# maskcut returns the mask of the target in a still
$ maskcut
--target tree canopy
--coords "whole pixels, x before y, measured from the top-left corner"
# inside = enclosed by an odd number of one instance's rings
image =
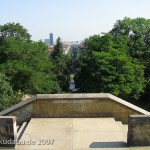
[[[128,56],[128,54],[124,48],[126,47],[126,43],[123,38],[116,46],[117,40],[114,40],[112,35],[108,34],[107,34],[103,36],[96,35],[92,36],[88,39],[86,39],[84,44],[85,48],[85,52],[83,56],[82,57],[80,64],[80,68],[79,68],[75,78],[78,88],[80,88],[80,92],[108,92],[120,97],[127,99],[138,99],[145,85],[144,74],[144,67],[140,61],[130,56]],[[92,53],[86,53],[86,50],[90,51]],[[92,41],[94,40],[95,42]],[[125,42],[120,42],[123,41]]]
[[[17,24],[11,23],[13,24],[7,24],[2,27],[3,31],[3,33],[7,32],[11,30],[13,31],[17,31],[18,35],[17,36],[13,34],[8,34],[1,42],[0,52],[1,54],[0,69],[10,80],[10,84],[12,87],[14,91],[20,91],[26,94],[48,93],[57,93],[60,89],[55,75],[52,70],[53,68],[53,64],[50,58],[47,50],[47,46],[42,42],[41,41],[37,42],[33,42],[29,40],[29,34],[28,34],[26,29],[25,29],[21,26]],[[6,26],[8,28],[3,28]],[[6,31],[4,31],[4,29],[6,29]]]
[[[149,94],[150,88],[150,49],[150,19],[141,18],[137,18],[133,19],[125,17],[123,20],[119,20],[115,23],[113,29],[109,32],[113,35],[114,39],[119,36],[125,36],[128,38],[127,47],[126,51],[127,51],[129,55],[133,58],[137,58],[145,67],[144,75],[146,82],[146,88],[144,89],[144,93],[142,99],[149,100],[150,102],[150,92]]]
[[[150,19],[138,18],[133,19],[125,17],[123,20],[118,20],[110,32],[104,34],[103,36],[99,35],[94,35],[85,39],[81,49],[80,57],[76,57],[74,64],[77,67],[75,77],[76,87],[80,90],[77,92],[108,92],[127,100],[136,99],[145,99],[150,101],[150,67]],[[34,42],[31,40],[31,36],[25,28],[18,23],[8,23],[0,26],[0,89],[1,87],[0,96],[0,110],[4,109],[20,101],[16,95],[20,92],[24,94],[51,93],[61,93],[69,91],[69,87],[71,68],[71,56],[63,54],[63,45],[60,36],[57,40],[53,52],[49,55],[46,45],[42,41]]]
[[[30,40],[31,36],[28,32],[27,29],[26,29],[21,25],[18,23],[6,23],[8,24],[0,25],[0,39],[3,40],[8,37],[11,37],[17,39],[22,39],[28,41]]]
[[[61,90],[61,92],[68,92],[69,90],[70,75],[71,69],[71,59],[69,55],[64,55],[63,50],[63,45],[59,36],[57,40],[56,39],[56,44],[55,44],[53,52],[51,54],[52,61],[54,65],[53,71],[56,75],[57,80]]]
[[[14,104],[15,100],[15,96],[11,87],[9,83],[8,79],[4,74],[0,72],[0,111],[2,111],[2,110],[7,108]]]

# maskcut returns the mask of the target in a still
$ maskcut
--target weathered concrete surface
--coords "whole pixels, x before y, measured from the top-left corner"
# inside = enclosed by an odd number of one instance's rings
[[[117,120],[121,120],[123,123],[127,123],[129,115],[134,114],[142,114],[134,110],[114,101],[112,101],[109,99],[90,99],[92,100],[86,99],[82,99],[80,100],[49,100],[51,101],[45,100],[37,100],[36,103],[33,103],[33,115],[36,117],[40,116],[41,117],[108,117],[115,116],[113,117]]]
[[[2,116],[0,116],[0,147],[15,147],[15,142],[17,138],[17,132],[16,121],[16,117]]]
[[[150,146],[150,115],[143,115],[137,116],[139,115],[132,115],[134,116],[130,116],[129,120],[128,131],[128,142],[129,146]]]
[[[37,142],[33,145],[19,145],[15,148],[18,149],[37,149],[35,150],[42,149],[55,149],[60,150],[65,149],[63,150],[82,149],[97,149],[110,148],[108,149],[115,148],[125,148],[129,150],[129,148],[127,148],[127,143],[126,139],[123,135],[114,119],[112,118],[33,118],[30,122],[26,130],[21,139],[21,141],[27,141],[31,139]],[[39,145],[40,139],[50,140],[54,140],[53,144],[45,145],[43,144]]]
[[[139,147],[127,147],[125,135],[128,133],[121,132],[120,128],[117,123],[113,118],[33,118],[30,122],[21,139],[22,143],[25,143],[22,141],[27,141],[27,145],[22,144],[18,144],[15,149],[18,150],[42,150],[40,149],[47,150],[93,150],[145,150],[149,150],[150,148],[149,146]],[[42,145],[40,142],[42,139],[45,140],[50,140],[50,144],[44,144],[44,140]],[[12,148],[6,148],[12,150]],[[54,138],[54,143],[53,141]],[[5,150],[7,149],[2,149]]]
[[[117,120],[127,124],[128,122],[128,117],[131,115],[145,114],[146,115],[150,114],[150,113],[125,101],[110,94],[104,93],[95,93],[91,94],[39,94],[16,105],[12,107],[1,112],[0,111],[0,115],[18,116],[17,117],[17,124],[20,124],[26,121],[28,121],[33,117],[67,117],[99,117],[108,117],[112,116]]]

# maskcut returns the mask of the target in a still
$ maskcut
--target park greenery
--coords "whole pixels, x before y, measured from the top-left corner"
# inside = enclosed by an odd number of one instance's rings
[[[147,107],[150,102],[150,68],[149,70],[150,62],[150,19],[139,18],[131,19],[126,17],[122,20],[119,20],[115,23],[113,28],[108,33],[104,33],[101,35],[94,35],[86,39],[85,40],[82,47],[82,55],[78,61],[78,65],[77,72],[75,78],[77,87],[80,88],[80,92],[108,92],[120,97],[129,101],[133,100],[137,100],[144,101]]]
[[[80,48],[80,56],[76,57],[74,62],[76,69],[74,80],[79,93],[99,93],[101,92],[113,94],[128,101],[137,101],[135,100],[143,101],[146,107],[150,104],[150,37],[150,19],[138,18],[133,19],[125,17],[123,20],[117,20],[113,27],[108,33],[104,33],[100,35],[94,35],[86,38]],[[8,23],[0,26],[0,111],[20,101],[22,95],[28,94],[33,95],[39,93],[43,94],[58,93],[65,93],[69,92],[69,87],[71,68],[71,55],[63,55],[63,46],[60,37],[57,40],[53,51],[50,55],[47,50],[47,46],[41,41],[35,42],[31,40],[31,36],[25,28],[18,23]]]
[[[10,85],[8,80],[6,76],[2,73],[0,73],[0,111],[4,109],[5,109],[13,104],[15,100],[14,94],[11,86]]]
[[[47,47],[42,41],[34,42],[31,40],[31,36],[26,29],[18,23],[17,24],[13,23],[8,23],[0,27],[0,89],[1,87],[0,94],[0,110],[4,109],[14,104],[16,99],[16,103],[21,99],[20,95],[24,95],[27,94],[32,95],[40,93],[42,94],[57,93],[67,92],[67,87],[70,86],[66,84],[69,82],[69,76],[70,72],[67,70],[69,63],[69,57],[63,55],[62,50],[62,44],[59,37],[53,51],[52,56],[48,53]],[[60,51],[61,55],[58,55]]]
[[[80,92],[84,92],[87,93],[91,92],[95,93],[104,92],[111,93],[122,98],[127,99],[138,99],[145,85],[144,72],[144,67],[140,61],[139,60],[128,55],[124,48],[125,46],[121,41],[121,44],[117,43],[117,47],[112,35],[108,34],[107,34],[101,37],[99,35],[95,35],[85,40],[85,46],[84,50],[85,50],[84,54],[81,59],[79,67],[75,78],[76,80],[77,86],[80,87]],[[93,41],[99,41],[95,43]]]
[[[54,49],[51,55],[51,59],[54,65],[54,69],[53,70],[54,74],[56,74],[56,78],[60,88],[61,92],[68,92],[69,90],[70,77],[71,69],[71,59],[70,55],[64,55],[63,52],[63,46],[60,38],[59,36],[56,42],[56,46],[55,44]]]

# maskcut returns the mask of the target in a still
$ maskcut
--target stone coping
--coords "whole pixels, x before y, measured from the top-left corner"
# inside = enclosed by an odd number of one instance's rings
[[[141,113],[144,115],[150,115],[150,112],[147,111],[141,108],[130,103],[115,96],[111,94],[109,94],[109,98],[117,102],[122,104],[123,105],[128,107]]]
[[[17,119],[17,117],[15,116],[0,116],[0,124],[5,124],[6,122],[9,123],[14,123]]]
[[[40,99],[86,99],[84,100],[88,99],[92,99],[91,98],[93,99],[98,98],[107,98],[108,99],[110,94],[108,93],[86,93],[82,94],[37,94],[37,97],[35,98]]]
[[[136,124],[143,124],[148,123],[149,125],[150,121],[150,115],[130,115],[129,119],[129,123],[133,124],[131,125]]]
[[[150,115],[130,115],[130,118],[150,118]]]
[[[65,99],[70,100],[78,100],[83,99],[81,100],[96,99],[111,99],[111,100],[121,104],[132,109],[145,115],[150,115],[150,112],[147,111],[130,103],[115,96],[111,94],[107,93],[87,93],[85,94],[38,94],[19,103],[9,108],[4,110],[5,111],[0,112],[0,116],[5,115],[6,115],[11,112],[30,103],[34,101],[39,99],[40,100],[48,100],[46,99],[53,100],[67,100]]]
[[[16,117],[14,116],[0,116],[0,119],[6,119],[4,118],[8,119],[12,119],[16,120]]]
[[[0,112],[0,116],[6,115],[11,112],[17,109],[30,103],[35,100],[36,100],[36,96],[29,98],[25,100],[24,100],[17,104],[12,106],[12,107],[6,109]]]

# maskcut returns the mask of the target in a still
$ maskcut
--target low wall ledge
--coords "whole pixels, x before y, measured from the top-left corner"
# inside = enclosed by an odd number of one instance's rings
[[[146,123],[150,124],[150,115],[130,115],[129,119],[129,123],[133,125],[134,124],[146,124]]]
[[[12,106],[11,107],[4,110],[0,112],[0,116],[6,115],[11,112],[17,109],[30,103],[34,101],[35,99],[36,101],[36,96],[34,96],[32,97],[20,102],[20,103],[17,104]]]
[[[141,114],[148,115],[150,115],[150,112],[149,112],[134,105],[128,102],[113,95],[108,93],[87,93],[83,94],[38,94],[17,104],[11,107],[4,110],[5,111],[0,112],[0,116],[6,115],[14,111],[31,103],[36,101],[37,100],[41,100],[45,101],[46,100],[50,101],[57,100],[71,100],[69,101],[78,100],[85,100],[85,101],[90,99],[93,100],[101,100],[108,99],[115,102],[125,106]]]
[[[17,117],[15,116],[0,116],[0,125],[8,123],[9,125],[11,123],[12,125],[15,121],[16,123]]]
[[[36,100],[37,99],[86,99],[93,98],[91,99],[100,98],[109,98],[109,93],[86,93],[82,94],[37,94]]]
[[[131,118],[150,118],[150,115],[130,115]]]

